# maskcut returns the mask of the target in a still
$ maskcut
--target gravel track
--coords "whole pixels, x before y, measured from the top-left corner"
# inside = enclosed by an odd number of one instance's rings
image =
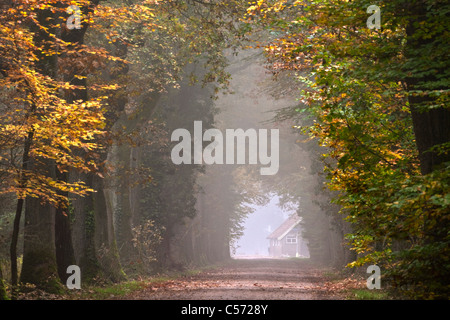
[[[144,289],[122,298],[128,300],[317,300],[342,299],[327,288],[326,281],[323,275],[324,269],[312,266],[307,260],[291,259],[236,259],[219,267],[191,276],[155,283],[148,283]]]

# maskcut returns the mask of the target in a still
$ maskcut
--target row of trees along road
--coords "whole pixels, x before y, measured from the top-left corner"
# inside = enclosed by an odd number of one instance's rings
[[[321,154],[322,162],[314,171],[325,167],[327,190],[312,200],[329,212],[341,211],[330,219],[346,237],[354,253],[349,267],[375,263],[382,267],[385,281],[402,293],[418,298],[447,298],[450,290],[449,232],[450,136],[448,97],[448,20],[449,4],[444,1],[346,1],[322,0],[311,2],[298,0],[218,1],[182,0],[78,1],[72,11],[67,11],[74,1],[2,0],[0,18],[0,91],[0,178],[2,226],[9,224],[1,254],[10,257],[10,272],[0,266],[0,294],[6,296],[3,278],[8,271],[12,297],[18,296],[18,283],[28,283],[50,292],[61,292],[66,276],[67,265],[78,264],[83,271],[83,281],[120,281],[131,275],[177,266],[168,253],[180,222],[186,222],[188,232],[196,232],[189,219],[200,211],[205,228],[220,218],[223,229],[201,235],[207,241],[185,247],[186,256],[192,261],[227,259],[230,233],[239,234],[240,217],[229,213],[245,200],[236,189],[196,203],[197,183],[201,168],[195,166],[175,167],[170,160],[170,134],[174,128],[188,128],[195,118],[213,127],[215,110],[208,98],[229,84],[224,49],[238,47],[242,40],[258,41],[257,47],[264,48],[268,66],[276,76],[288,73],[295,76],[282,86],[298,94],[300,104],[279,114],[279,118],[297,122],[299,134],[311,137],[308,147],[315,159]],[[376,3],[381,9],[381,29],[368,29],[366,7]],[[311,212],[304,212],[305,227],[314,243],[324,242],[307,227],[316,221]],[[214,200],[220,208],[216,217],[203,218]],[[293,198],[301,194],[292,183],[285,196]],[[205,84],[202,90],[186,87],[191,81]],[[233,180],[229,172],[217,172],[217,178]],[[164,91],[180,89],[168,97]],[[336,204],[327,203],[331,196]]]
[[[1,125],[1,188],[5,212],[5,220],[12,221],[12,238],[9,246],[11,265],[10,277],[13,297],[20,281],[50,292],[60,292],[67,276],[67,265],[78,264],[83,271],[83,280],[86,284],[96,279],[118,282],[134,272],[154,270],[172,264],[163,252],[170,242],[174,223],[194,215],[195,166],[178,168],[171,164],[167,138],[174,128],[185,127],[194,120],[202,120],[207,124],[213,120],[211,103],[192,104],[184,109],[180,101],[208,99],[228,82],[222,50],[235,45],[237,32],[234,14],[241,11],[239,1],[223,1],[212,4],[200,1],[76,1],[36,1],[1,1]],[[184,89],[175,101],[165,105],[158,100],[166,90],[185,86],[189,83],[216,83],[196,93],[194,89]],[[198,66],[191,72],[185,70],[188,65]],[[18,260],[18,247],[23,259]],[[22,261],[20,271],[17,261]]]
[[[416,298],[448,298],[450,291],[450,214],[450,135],[448,34],[449,4],[445,1],[345,1],[323,0],[311,2],[301,1],[276,1],[262,0],[253,2],[247,13],[250,30],[271,30],[259,45],[265,48],[270,68],[276,74],[291,72],[297,76],[299,96],[303,106],[284,111],[284,116],[298,120],[306,114],[312,117],[310,125],[302,125],[298,130],[317,139],[326,150],[323,154],[328,186],[336,195],[335,202],[341,206],[341,214],[352,226],[346,237],[358,257],[350,266],[377,264],[384,270],[384,281],[400,292]],[[366,11],[370,4],[380,7],[381,24],[379,29],[370,29],[366,23],[370,15]]]

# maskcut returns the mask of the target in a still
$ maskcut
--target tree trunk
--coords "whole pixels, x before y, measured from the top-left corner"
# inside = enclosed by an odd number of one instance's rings
[[[76,260],[75,255],[72,236],[72,227],[68,212],[72,209],[69,202],[69,208],[65,209],[57,209],[55,217],[55,243],[59,277],[65,284],[69,275],[66,271],[68,266],[76,264]],[[83,71],[74,69],[72,73],[64,74],[64,81],[80,88],[67,92],[64,97],[68,104],[78,100],[88,101],[87,84],[86,79],[80,79],[74,76],[83,74]],[[76,46],[84,43],[84,37],[89,24],[84,23],[80,29],[74,29],[70,30],[66,28],[61,29],[60,36],[63,41],[70,43],[69,48],[76,51]],[[57,172],[58,180],[67,182],[69,179],[69,174]],[[65,192],[63,196],[69,199],[69,193]],[[67,54],[63,53],[60,58],[66,58]],[[84,7],[85,14],[90,9]],[[61,16],[60,22],[63,22]]]
[[[69,214],[68,210],[64,210],[60,208],[57,208],[55,216],[55,240],[56,258],[58,269],[58,274],[62,282],[66,283],[69,274],[67,274],[67,268],[68,266],[76,264],[72,240],[71,224],[69,218]]]
[[[94,214],[95,230],[95,244],[99,251],[99,261],[105,275],[110,281],[117,282],[125,279],[125,275],[122,269],[120,262],[115,235],[113,221],[113,213],[109,211],[106,202],[104,183],[104,179],[96,175],[91,177],[93,189],[98,191],[92,196]]]
[[[3,276],[1,264],[0,265],[0,301],[4,300],[8,300],[8,298],[6,290],[5,282],[3,278]]]
[[[40,199],[27,197],[25,201],[24,249],[23,254],[23,261],[21,277],[21,282],[34,284],[38,288],[50,292],[59,292],[61,288],[61,284],[58,279],[57,266],[55,252],[55,215],[56,209],[52,206],[48,204],[42,204]],[[37,64],[37,68],[42,74],[54,77],[56,70],[56,66],[57,60],[56,56],[42,56],[40,52],[35,52],[39,58]],[[44,46],[51,46],[53,39],[36,25],[31,26],[35,33],[35,42]],[[53,161],[41,159],[40,162],[44,164],[44,168],[34,168],[35,169],[40,169],[49,176],[56,177],[55,166]],[[49,10],[39,10],[37,18],[41,25],[47,25],[50,18],[54,18],[54,14]],[[36,164],[34,159],[30,158],[27,162],[27,169],[32,170]],[[55,33],[55,27],[49,26],[50,32]]]
[[[450,161],[450,153],[447,146],[447,153],[441,153],[436,150],[429,151],[432,148],[450,142],[450,110],[447,100],[439,101],[437,96],[429,94],[430,90],[435,93],[448,91],[448,79],[444,78],[448,71],[448,52],[443,53],[439,51],[443,44],[449,42],[446,28],[436,30],[442,26],[431,25],[436,22],[433,10],[439,10],[439,7],[433,7],[425,1],[418,1],[410,4],[409,12],[411,19],[406,29],[407,37],[405,56],[412,67],[408,70],[407,89],[413,93],[409,95],[409,101],[416,143],[419,154],[421,173],[425,175],[438,171],[443,163]],[[448,244],[448,230],[450,230],[450,222],[447,215],[443,210],[436,212],[432,209],[426,208],[422,213],[424,220],[424,234],[423,243],[434,248],[425,250],[417,256],[412,258],[416,261],[426,258],[426,268],[422,267],[426,272],[420,280],[414,278],[413,282],[419,282],[419,288],[428,287],[429,293],[433,291],[432,295],[447,297],[448,293],[449,277],[448,267],[446,269],[448,250],[440,249],[440,244]],[[445,103],[448,105],[438,107],[436,105]],[[426,31],[421,29],[426,26]],[[414,93],[424,93],[419,95]]]
[[[75,197],[74,207],[75,217],[75,236],[77,260],[86,280],[91,280],[98,276],[105,276],[111,280],[116,281],[123,278],[123,273],[120,264],[116,245],[111,211],[107,209],[106,200],[104,193],[104,180],[94,173],[90,173],[81,175],[83,181],[96,192],[85,197]],[[81,29],[64,30],[62,37],[63,40],[74,44],[83,44],[88,24],[84,23]],[[86,89],[74,90],[71,95],[66,98],[68,102],[76,100],[88,101],[88,94]],[[70,235],[69,223],[66,216],[61,216],[59,227],[63,228],[61,234],[66,237]],[[75,78],[71,75],[66,75],[66,81],[69,81],[73,84],[86,88],[86,79],[81,79]],[[85,7],[81,9],[86,15],[92,8]],[[65,255],[70,254],[70,248],[65,248],[68,250],[63,250]],[[106,160],[107,152],[102,153],[102,160]],[[76,70],[75,73],[79,74],[83,74],[83,70]],[[93,7],[100,1],[91,1]],[[68,255],[65,259],[64,265],[70,260]]]
[[[21,282],[33,284],[38,288],[53,293],[58,293],[61,288],[61,283],[59,282],[58,271],[55,252],[55,215],[56,209],[50,205],[42,205],[39,199],[29,197],[26,199],[25,216],[24,240],[23,265],[21,275]]]
[[[21,218],[23,209],[24,201],[23,197],[17,200],[16,212],[13,224],[13,229],[10,247],[11,274],[11,283],[13,292],[12,296],[15,297],[15,290],[18,283],[17,251],[17,244],[19,235],[20,223]],[[25,187],[26,183],[25,171],[28,169],[29,161],[30,160],[29,155],[30,149],[33,141],[34,131],[29,131],[27,139],[25,142],[23,154],[22,159],[22,176],[20,180],[20,186],[21,188]],[[34,107],[32,111],[34,111]]]
[[[423,102],[423,99],[416,97],[410,97],[409,102],[411,106],[411,111],[417,147],[419,152],[419,157],[422,175],[428,174],[435,170],[442,163],[450,161],[450,153],[444,154],[440,154],[436,151],[430,152],[430,148],[450,141],[450,110],[442,108],[435,109],[423,112],[417,110],[416,106]]]
[[[133,235],[132,234],[132,215],[130,201],[130,181],[129,177],[130,163],[129,159],[130,157],[130,147],[126,144],[124,145],[118,146],[117,155],[119,166],[123,168],[118,174],[118,189],[116,209],[116,230],[118,247],[120,248],[120,255],[122,263],[128,265],[132,262],[134,255],[134,250],[132,242]]]
[[[428,105],[437,103],[437,99],[427,94],[424,95],[412,94],[409,97],[409,101],[417,147],[419,152],[419,156],[421,171],[424,175],[432,172],[442,163],[450,161],[450,153],[444,153],[440,154],[436,151],[428,151],[433,147],[441,144],[450,142],[450,110],[448,107],[430,108]],[[426,22],[430,22],[428,15],[430,11],[425,2],[418,1],[410,4],[409,12],[411,16],[409,23],[406,29],[407,37],[407,41],[405,55],[408,60],[414,62],[414,68],[407,70],[410,74],[406,81],[407,87],[409,91],[421,91],[425,92],[430,89],[430,84],[436,83],[438,80],[437,76],[445,72],[446,67],[441,64],[430,64],[426,59],[433,49],[433,44],[444,37],[443,33],[434,33],[431,37],[429,33],[419,29],[422,24]],[[446,90],[449,86],[442,86],[433,90]]]
[[[94,237],[95,233],[95,217],[93,205],[92,195],[90,194],[84,197],[80,196],[74,196],[72,200],[74,217],[73,230],[73,238],[74,251],[77,263],[81,270],[83,279],[88,282],[101,275],[101,269],[97,257]],[[85,182],[89,179],[86,174],[81,174],[73,172],[69,180],[74,181],[80,180]]]
[[[118,245],[114,228],[114,209],[107,205],[107,198],[105,194],[107,190],[104,179],[96,175],[91,175],[90,180],[93,188],[98,191],[92,197],[95,219],[95,240],[97,248],[100,252],[99,259],[100,264],[103,268],[106,277],[113,281],[119,281],[124,279],[125,275],[120,260]],[[125,87],[108,100],[109,108],[106,114],[107,123],[106,130],[110,131],[123,113],[128,97]],[[129,206],[129,192],[119,193],[119,201],[125,208],[125,217],[121,217],[125,221],[125,230],[119,230],[118,234],[126,238],[126,246],[131,250],[131,226]],[[129,69],[128,65],[118,61],[118,65],[113,66],[108,76],[110,80],[118,80],[127,74]],[[114,55],[125,59],[128,52],[128,45],[124,42],[118,41],[114,43],[115,49]],[[101,155],[102,161],[106,161],[109,151],[106,151]],[[118,228],[122,226],[121,221],[118,221]],[[120,243],[120,249],[124,243]],[[122,215],[124,212],[124,208],[122,208]],[[127,186],[123,186],[129,191]],[[122,235],[123,231],[127,235]]]
[[[118,281],[125,278],[121,267],[115,238],[112,214],[107,207],[104,191],[103,179],[93,174],[83,175],[82,180],[86,181],[88,186],[96,190],[95,194],[90,194],[84,197],[78,196],[74,197],[73,204],[75,220],[73,227],[74,231],[73,236],[75,253],[78,263],[86,281],[91,281],[98,277],[104,277],[109,280],[114,281]]]

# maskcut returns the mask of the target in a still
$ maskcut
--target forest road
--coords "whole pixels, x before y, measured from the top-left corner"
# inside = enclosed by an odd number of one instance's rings
[[[327,282],[323,274],[326,270],[311,265],[308,260],[292,259],[235,259],[230,262],[216,268],[208,270],[192,276],[187,276],[176,279],[154,283],[148,283],[144,289],[121,298],[128,300],[331,300],[339,300],[343,298],[327,289]]]

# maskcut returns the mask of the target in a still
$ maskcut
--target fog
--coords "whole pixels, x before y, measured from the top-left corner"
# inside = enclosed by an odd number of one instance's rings
[[[244,224],[244,233],[237,243],[233,257],[238,258],[254,258],[269,257],[269,241],[266,237],[287,219],[289,215],[295,213],[295,211],[283,211],[283,209],[279,207],[279,199],[275,194],[268,204],[261,206],[254,206],[255,211],[248,216]]]
[[[230,246],[231,255],[237,258],[256,258],[269,256],[269,241],[266,237],[277,228],[291,215],[304,210],[319,210],[310,199],[303,200],[301,194],[310,193],[316,185],[315,178],[309,174],[310,161],[309,154],[299,146],[299,131],[293,129],[293,123],[286,121],[273,121],[279,110],[298,105],[298,101],[288,93],[280,94],[281,86],[264,67],[261,51],[253,50],[240,52],[238,56],[230,56],[230,65],[228,69],[232,77],[230,85],[230,93],[221,93],[215,103],[218,113],[215,117],[215,126],[224,132],[227,129],[278,129],[280,134],[279,145],[279,170],[275,176],[260,176],[259,171],[260,166],[238,165],[226,170],[231,170],[238,178],[227,183],[220,179],[215,186],[203,184],[203,188],[207,197],[214,197],[210,189],[218,188],[223,191],[232,188],[238,188],[239,192],[248,196],[247,203],[242,204],[248,212],[246,218],[241,222],[243,235]],[[218,174],[218,170],[225,170],[216,164],[206,168],[206,176],[212,177]],[[286,83],[281,84],[286,87]]]
[[[0,35],[0,299],[32,298],[37,294],[83,297],[66,293],[65,289],[78,290],[85,285],[107,285],[212,266],[239,265],[259,277],[257,265],[355,267],[355,276],[369,263],[380,264],[377,268],[394,281],[390,287],[411,297],[439,298],[448,295],[448,285],[436,285],[443,278],[449,278],[447,258],[449,243],[447,228],[450,146],[448,95],[444,58],[446,34],[435,15],[449,10],[422,4],[404,9],[399,24],[381,29],[379,7],[362,1],[339,8],[346,14],[333,17],[334,1],[152,1],[41,1],[1,1]],[[404,4],[399,1],[385,8],[391,16]],[[304,294],[302,284],[285,287]],[[414,27],[414,21],[424,22],[428,30]],[[234,292],[223,286],[225,296],[217,295],[222,300]],[[433,44],[433,59],[423,54]],[[284,272],[271,270],[279,282]],[[408,41],[399,41],[406,28]],[[367,13],[367,31],[361,19]],[[373,61],[364,64],[368,52]],[[261,284],[249,281],[250,289]],[[423,198],[430,200],[422,210]],[[293,293],[294,299],[305,298]],[[423,262],[432,258],[433,264]]]

